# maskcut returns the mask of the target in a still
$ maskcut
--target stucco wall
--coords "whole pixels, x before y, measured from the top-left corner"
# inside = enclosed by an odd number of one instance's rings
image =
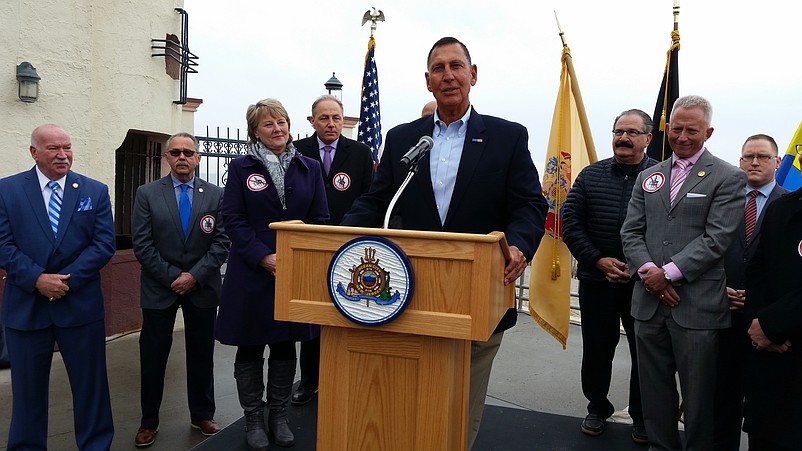
[[[39,124],[51,122],[61,125],[71,135],[74,152],[73,169],[108,184],[114,200],[114,153],[130,129],[169,135],[177,131],[193,131],[193,113],[182,111],[182,106],[173,103],[179,96],[179,83],[165,73],[165,57],[151,57],[151,38],[164,39],[167,33],[181,36],[181,17],[173,8],[183,6],[183,0],[70,0],[5,0],[0,3],[0,89],[0,178],[31,168],[33,163],[28,151],[31,130]],[[22,103],[17,96],[16,66],[23,61],[31,62],[41,77],[39,99],[33,104]]]

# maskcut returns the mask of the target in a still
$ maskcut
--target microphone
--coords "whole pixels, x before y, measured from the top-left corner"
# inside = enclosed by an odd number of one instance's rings
[[[408,165],[412,162],[415,162],[433,147],[433,139],[428,136],[423,136],[416,145],[415,145],[404,155],[400,161],[402,165]]]

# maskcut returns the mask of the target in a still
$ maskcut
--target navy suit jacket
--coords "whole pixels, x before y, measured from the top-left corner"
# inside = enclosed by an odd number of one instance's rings
[[[224,344],[241,346],[292,341],[307,341],[318,336],[320,328],[308,324],[274,320],[275,278],[259,265],[263,257],[276,252],[276,230],[269,228],[269,223],[290,220],[300,220],[308,224],[325,224],[328,219],[328,207],[319,166],[315,161],[297,153],[284,176],[286,208],[282,207],[278,192],[268,170],[252,156],[248,155],[230,161],[228,176],[221,206],[221,214],[226,232],[231,240],[231,249],[222,290],[214,337]],[[296,277],[305,277],[301,272]]]
[[[90,323],[104,318],[103,298],[101,290],[100,271],[115,253],[115,233],[107,185],[71,171],[66,177],[57,238],[53,236],[36,171],[32,169],[0,180],[0,267],[8,271],[4,289],[1,322],[8,327],[20,330],[36,330],[51,326],[72,327]],[[51,303],[35,289],[36,279],[43,273],[71,274],[67,283],[70,288],[65,297]]]
[[[472,109],[467,127],[463,149],[450,206],[443,225],[440,220],[431,183],[429,158],[420,160],[418,172],[407,187],[396,205],[395,215],[400,219],[399,228],[407,229],[486,234],[493,231],[504,231],[508,243],[522,251],[528,262],[533,257],[544,231],[545,218],[548,207],[542,192],[539,176],[528,149],[528,133],[522,125],[491,116],[481,115]],[[370,191],[358,199],[340,224],[373,227],[381,227],[389,202],[407,175],[408,168],[399,162],[404,154],[424,136],[431,136],[434,129],[434,122],[431,115],[406,124],[399,125],[388,132],[384,152]],[[515,324],[514,310],[504,317],[496,331],[505,330]]]

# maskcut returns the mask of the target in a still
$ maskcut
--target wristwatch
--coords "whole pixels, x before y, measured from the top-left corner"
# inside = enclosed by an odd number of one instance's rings
[[[664,274],[664,277],[669,284],[672,283],[672,280],[670,276],[666,270],[663,270]]]

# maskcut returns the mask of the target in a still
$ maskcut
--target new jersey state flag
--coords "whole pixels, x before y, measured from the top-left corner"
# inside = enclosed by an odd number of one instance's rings
[[[587,165],[596,161],[596,153],[574,71],[569,48],[564,45],[559,89],[552,122],[542,183],[543,193],[549,206],[545,227],[545,234],[532,261],[529,292],[529,311],[535,321],[565,348],[568,335],[570,311],[570,253],[562,238],[561,222],[562,206],[572,183],[573,175],[578,173]]]

